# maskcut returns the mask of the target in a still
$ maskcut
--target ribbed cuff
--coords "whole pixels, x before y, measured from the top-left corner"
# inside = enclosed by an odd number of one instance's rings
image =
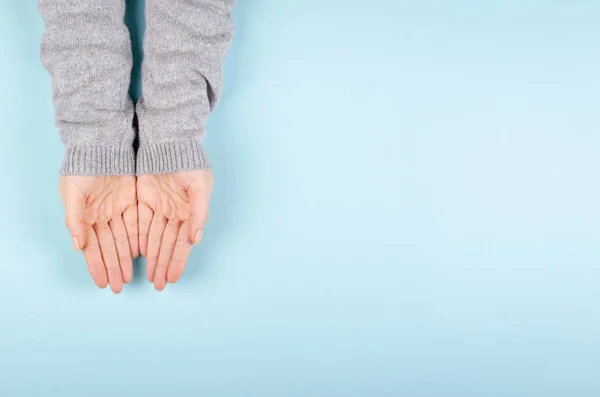
[[[183,142],[171,142],[148,145],[140,145],[137,154],[137,174],[161,174],[195,170],[211,169],[208,157],[201,144],[195,141],[185,141]]]
[[[71,146],[66,149],[60,173],[63,176],[75,175],[80,176],[98,176],[121,175],[135,175],[135,156],[133,147],[114,147],[92,146]]]

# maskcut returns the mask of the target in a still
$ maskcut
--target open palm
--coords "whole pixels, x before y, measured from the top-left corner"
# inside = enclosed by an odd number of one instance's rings
[[[139,256],[137,214],[136,181],[134,176],[107,176],[97,177],[68,176],[60,178],[59,191],[66,210],[66,223],[72,237],[75,250],[82,250],[93,280],[99,287],[104,288],[109,284],[114,293],[120,293],[124,283],[129,283],[132,279],[132,258]]]
[[[210,197],[213,185],[212,173],[207,170],[199,170],[160,175],[142,175],[138,177],[137,182],[139,229],[139,245],[141,254],[147,258],[147,279],[154,284],[157,290],[163,290],[167,283],[175,283],[182,274],[194,244],[199,244],[207,217]]]

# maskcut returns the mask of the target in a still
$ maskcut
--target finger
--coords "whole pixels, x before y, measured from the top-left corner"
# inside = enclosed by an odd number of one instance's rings
[[[123,281],[114,239],[114,237],[108,223],[104,222],[103,223],[99,223],[94,226],[99,243],[102,256],[107,272],[110,286],[113,292],[118,293],[122,291],[123,285]]]
[[[108,279],[99,244],[95,231],[91,226],[88,226],[86,231],[87,239],[87,244],[82,250],[85,259],[88,267],[89,272],[96,285],[100,288],[105,289],[108,283]]]
[[[189,191],[190,197],[191,216],[189,226],[189,240],[194,244],[199,244],[203,234],[204,226],[207,220],[208,216],[209,201],[210,197],[210,192],[205,189],[196,188]]]
[[[123,214],[123,219],[126,230],[128,237],[130,249],[130,254],[132,259],[138,258],[140,251],[139,247],[138,230],[138,211],[136,207],[132,206],[125,210]]]
[[[65,213],[65,222],[71,236],[74,249],[78,251],[84,248],[86,244],[87,228],[85,221],[85,197],[83,193],[77,189],[73,188],[68,189],[64,197]]]
[[[169,220],[165,228],[161,242],[160,251],[154,278],[154,283],[155,289],[161,291],[166,287],[167,281],[167,271],[173,254],[180,229],[181,222],[177,220]]]
[[[169,283],[174,283],[178,281],[183,272],[192,249],[193,245],[189,240],[188,234],[189,224],[187,221],[182,224],[180,228],[172,257],[168,268],[167,279]]]
[[[139,203],[138,206],[139,243],[140,252],[142,256],[147,257],[148,237],[149,232],[151,223],[153,216],[153,210],[149,207],[143,203]]]
[[[160,250],[161,242],[167,221],[165,217],[160,214],[155,214],[152,219],[148,236],[147,261],[147,277],[150,282],[154,282],[154,276]]]
[[[114,239],[123,282],[127,284],[131,282],[133,274],[131,253],[129,243],[128,235],[123,221],[119,216],[109,222],[109,226],[112,232]]]

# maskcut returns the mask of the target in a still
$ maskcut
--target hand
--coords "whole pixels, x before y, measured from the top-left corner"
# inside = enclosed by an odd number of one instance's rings
[[[132,258],[139,256],[136,187],[136,181],[134,176],[113,176],[95,177],[67,176],[60,179],[59,190],[66,212],[66,223],[72,238],[73,245],[76,251],[82,250],[91,276],[98,287],[105,288],[109,282],[113,292],[120,293],[124,283],[129,283],[132,279]]]
[[[199,170],[160,175],[143,175],[138,177],[137,182],[140,250],[142,255],[147,258],[147,277],[149,281],[154,283],[155,288],[160,291],[166,287],[167,281],[174,284],[182,274],[194,244],[199,244],[202,237],[204,225],[207,219],[209,203],[213,185],[213,177],[211,172],[207,170]]]

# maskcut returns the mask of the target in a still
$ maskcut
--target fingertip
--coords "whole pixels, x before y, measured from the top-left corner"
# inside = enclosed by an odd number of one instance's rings
[[[91,276],[94,283],[97,287],[101,289],[105,289],[108,285],[108,279],[105,273],[103,273],[103,267],[101,268],[96,267],[92,266],[90,269]]]
[[[168,283],[173,284],[175,284],[179,279],[181,275],[181,273],[173,272],[175,271],[169,271],[167,275],[167,279]]]
[[[115,286],[111,285],[111,289],[114,294],[119,294],[121,293],[123,289],[123,285],[121,284],[119,284]]]
[[[154,276],[156,267],[155,264],[152,259],[148,258],[146,260],[146,276],[148,281],[152,283],[154,282]]]
[[[123,280],[124,284],[128,284],[132,282],[133,277],[132,273],[127,272],[127,273],[123,275]]]
[[[120,259],[121,265],[121,269],[123,282],[124,284],[128,284],[132,281],[133,277],[133,260],[129,258],[124,258],[126,259]]]
[[[168,276],[167,279],[168,283],[170,284],[174,284],[178,281],[179,277],[172,276]]]
[[[104,289],[108,286],[108,282],[95,282],[96,286],[101,289]]]
[[[155,281],[154,283],[154,287],[158,292],[162,292],[165,288],[166,286],[166,282],[161,282]]]

